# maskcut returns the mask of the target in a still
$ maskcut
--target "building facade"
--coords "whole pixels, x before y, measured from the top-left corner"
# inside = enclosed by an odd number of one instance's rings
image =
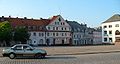
[[[43,18],[37,19],[32,19],[34,18],[28,19],[27,17],[21,18],[15,17],[17,18],[12,18],[11,16],[7,17],[2,16],[0,19],[2,21],[9,21],[13,28],[19,27],[23,27],[27,29],[30,35],[30,38],[27,43],[33,45],[70,45],[71,43],[71,28],[67,22],[61,17],[63,16],[58,15],[56,16],[54,16],[50,18],[46,19],[41,19]]]
[[[58,16],[54,16],[50,19],[52,20],[46,27],[47,31],[46,32],[46,43],[49,45],[69,45],[71,42],[71,35],[72,37],[71,32],[71,28],[69,24],[59,15]]]
[[[72,35],[72,39],[73,45],[88,45],[93,44],[92,37],[92,30],[89,29],[86,24],[81,24],[83,23],[80,24],[75,21],[67,21],[70,26],[71,26],[72,30],[71,29]],[[91,33],[90,34],[90,32],[91,32]]]
[[[120,15],[118,14],[116,14],[114,15],[107,20],[101,24],[102,28],[102,42],[104,43],[115,44],[119,44],[120,42]]]
[[[100,27],[96,27],[98,28],[94,28],[93,33],[93,44],[97,45],[98,44],[102,44],[102,28]]]

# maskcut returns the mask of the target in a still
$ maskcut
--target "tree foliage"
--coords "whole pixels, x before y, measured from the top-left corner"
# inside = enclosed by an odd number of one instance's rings
[[[26,29],[22,27],[19,27],[15,28],[14,32],[14,36],[13,37],[14,41],[21,42],[22,43],[26,43],[26,42],[29,38],[30,36],[27,30],[28,29]]]
[[[0,25],[0,41],[2,42],[5,41],[9,46],[9,43],[12,39],[12,28],[9,22],[7,21],[3,21],[5,22],[1,22]]]

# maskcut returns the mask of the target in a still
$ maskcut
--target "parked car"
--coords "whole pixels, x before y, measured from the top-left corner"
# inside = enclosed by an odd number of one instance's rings
[[[13,59],[19,56],[21,57],[22,56],[32,56],[36,58],[46,58],[44,57],[48,54],[47,53],[45,50],[41,49],[36,49],[31,46],[27,44],[19,44],[15,45],[13,47],[9,48],[7,48],[3,49],[2,55],[5,57],[10,57],[8,58]]]

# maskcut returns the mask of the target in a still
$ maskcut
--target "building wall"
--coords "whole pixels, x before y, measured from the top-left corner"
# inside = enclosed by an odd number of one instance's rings
[[[48,25],[46,27],[47,31],[46,34],[46,38],[47,40],[48,38],[47,43],[49,43],[49,45],[53,45],[62,44],[68,44],[71,42],[69,41],[71,37],[71,28],[69,24],[60,16],[55,19],[57,20],[55,20]],[[47,35],[48,34],[50,35]]]
[[[100,31],[94,31],[93,34],[93,44],[102,44],[102,32]]]
[[[45,45],[46,44],[45,39],[45,32],[41,32],[31,31],[33,32],[28,32],[30,33],[30,37],[29,44],[38,45]]]
[[[120,37],[120,35],[115,35],[115,31],[118,30],[120,31],[120,21],[118,21],[114,22],[104,23],[102,25],[102,42],[107,43],[113,43],[114,45],[115,41],[115,37]],[[104,31],[107,31],[107,34],[104,33]],[[109,31],[112,31],[112,34],[109,33]],[[104,39],[105,37],[107,40],[106,42]],[[108,27],[111,25],[112,25],[112,27]],[[112,40],[108,39],[111,38],[112,38]],[[116,26],[119,25],[118,27]],[[106,29],[105,27],[106,25]]]

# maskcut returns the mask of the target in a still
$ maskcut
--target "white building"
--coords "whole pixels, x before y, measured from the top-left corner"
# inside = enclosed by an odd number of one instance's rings
[[[102,26],[102,42],[105,43],[114,44],[120,42],[120,15],[118,14],[113,15],[111,18],[110,18],[104,22],[103,22],[101,26]]]
[[[54,15],[51,19],[51,21],[46,27],[47,31],[46,32],[46,43],[49,45],[67,45],[71,44],[71,28],[69,24],[59,15],[55,16]]]
[[[7,17],[2,17],[3,20],[5,20],[9,21],[13,28],[18,27],[23,27],[27,28],[30,35],[30,39],[28,40],[28,44],[37,45],[68,45],[72,43],[71,38],[72,37],[71,34],[71,28],[67,22],[59,15],[55,16],[54,16],[50,18],[46,19],[41,19],[43,18],[37,19],[35,19],[31,18],[33,19],[29,19],[26,17],[22,18],[18,18],[17,16],[17,18]]]

